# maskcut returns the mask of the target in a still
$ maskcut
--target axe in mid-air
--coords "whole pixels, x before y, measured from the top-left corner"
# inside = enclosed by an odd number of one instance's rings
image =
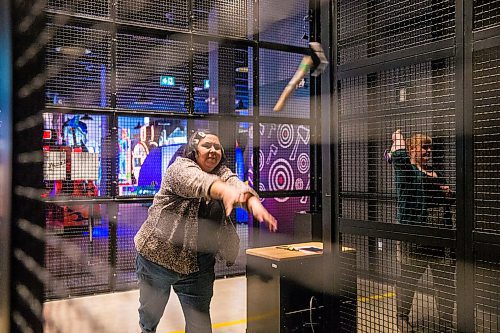
[[[283,91],[281,95],[273,109],[275,111],[281,111],[284,106],[286,101],[302,80],[309,71],[313,70],[312,76],[319,76],[325,69],[328,64],[328,61],[324,53],[324,51],[320,43],[316,42],[309,42],[310,50],[309,54],[305,55],[302,60],[296,72]]]

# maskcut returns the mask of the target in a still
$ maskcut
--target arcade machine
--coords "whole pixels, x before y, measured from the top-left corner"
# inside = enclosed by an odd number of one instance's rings
[[[55,121],[62,126],[44,130],[43,134],[44,170],[44,179],[46,186],[46,192],[41,197],[53,199],[64,197],[77,198],[94,197],[98,196],[98,189],[95,183],[99,178],[99,154],[95,152],[90,152],[86,145],[88,132],[87,124],[83,120],[93,120],[88,114],[80,119],[80,115],[76,115],[64,121]],[[66,205],[48,204],[46,217],[47,227],[58,232],[65,232],[89,226],[89,218],[99,215],[99,204],[70,204]],[[54,115],[52,117],[63,117],[63,115]]]

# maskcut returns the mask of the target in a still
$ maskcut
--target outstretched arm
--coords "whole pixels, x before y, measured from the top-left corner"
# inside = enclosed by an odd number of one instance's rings
[[[392,141],[391,152],[393,152],[397,150],[404,149],[406,148],[406,145],[404,137],[400,129],[397,129],[392,135]]]
[[[248,210],[254,217],[256,219],[261,223],[265,223],[268,225],[268,229],[272,232],[277,231],[277,222],[275,218],[270,214],[260,201],[258,197],[254,196],[250,196],[247,201]]]

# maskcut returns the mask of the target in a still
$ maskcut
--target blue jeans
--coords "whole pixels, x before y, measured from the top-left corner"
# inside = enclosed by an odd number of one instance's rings
[[[215,277],[214,269],[215,261],[214,256],[209,254],[199,255],[198,258],[199,271],[188,275],[180,274],[152,262],[138,254],[136,258],[136,270],[140,293],[139,322],[142,332],[148,333],[155,332],[168,301],[172,287],[175,292],[178,296],[183,311],[186,324],[185,329],[185,333],[212,333],[210,313],[210,304],[213,293],[213,288]]]

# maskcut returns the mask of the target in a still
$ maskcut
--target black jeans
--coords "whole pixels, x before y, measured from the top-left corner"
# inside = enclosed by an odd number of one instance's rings
[[[139,281],[140,297],[139,318],[139,322],[142,332],[155,332],[167,304],[170,295],[171,287],[177,293],[184,315],[186,324],[185,329],[186,333],[211,333],[210,303],[213,295],[213,287],[215,279],[214,267],[215,263],[214,255],[209,254],[199,255],[198,258],[199,271],[188,275],[180,274],[165,268],[150,261],[138,254],[136,258],[136,271]]]

